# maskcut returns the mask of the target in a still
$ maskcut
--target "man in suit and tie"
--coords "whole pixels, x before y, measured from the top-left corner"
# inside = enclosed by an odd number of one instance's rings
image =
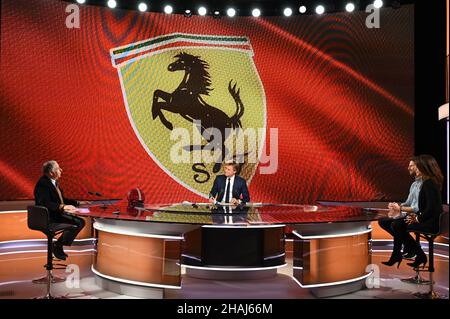
[[[223,167],[224,175],[218,175],[215,180],[212,188],[210,194],[210,202],[214,203],[218,202],[229,203],[236,205],[244,204],[250,201],[250,197],[247,186],[246,181],[241,177],[236,175],[238,168],[238,164],[234,163],[226,163]]]
[[[67,213],[76,212],[76,206],[79,206],[81,203],[75,200],[65,198],[62,191],[59,187],[58,180],[61,176],[62,170],[57,162],[53,160],[43,163],[43,174],[38,181],[34,189],[35,205],[47,207],[50,215],[50,223],[62,223],[71,224],[77,227],[73,229],[65,230],[59,238],[54,244],[53,249],[53,253],[57,259],[65,260],[67,256],[64,252],[63,245],[70,246],[79,232],[84,227],[85,223],[83,219]]]

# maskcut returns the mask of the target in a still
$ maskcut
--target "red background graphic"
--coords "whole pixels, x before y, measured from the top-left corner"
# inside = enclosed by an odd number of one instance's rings
[[[198,196],[177,183],[150,158],[134,133],[128,118],[116,69],[111,64],[109,49],[158,36],[176,32],[211,35],[248,36],[255,54],[254,60],[265,90],[267,109],[267,128],[278,128],[278,169],[275,174],[261,175],[258,170],[249,187],[252,201],[266,202],[311,203],[317,200],[372,200],[384,194],[388,199],[401,199],[406,196],[411,181],[407,173],[408,159],[414,151],[414,6],[408,5],[396,10],[384,7],[380,12],[380,28],[367,28],[365,24],[367,13],[362,12],[304,16],[255,18],[249,17],[221,18],[143,13],[80,5],[80,29],[66,28],[66,3],[57,1],[6,0],[2,2],[1,16],[0,171],[0,200],[33,198],[33,187],[39,176],[42,163],[50,159],[56,159],[64,170],[61,184],[68,196],[75,198],[89,198],[87,191],[97,191],[109,198],[125,198],[130,188],[139,187],[145,192],[147,202],[172,202],[186,200],[201,200]]]

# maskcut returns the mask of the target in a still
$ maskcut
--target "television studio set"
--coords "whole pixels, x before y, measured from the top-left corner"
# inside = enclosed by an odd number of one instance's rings
[[[449,0],[424,1],[362,0],[232,0],[202,1],[160,0],[0,0],[0,304],[43,299],[75,299],[82,304],[87,300],[126,299],[129,304],[143,298],[172,306],[172,314],[220,315],[268,315],[277,311],[276,303],[286,299],[294,306],[307,299],[317,304],[332,299],[409,300],[411,306],[423,299],[449,300],[449,239],[448,234],[449,172]]]

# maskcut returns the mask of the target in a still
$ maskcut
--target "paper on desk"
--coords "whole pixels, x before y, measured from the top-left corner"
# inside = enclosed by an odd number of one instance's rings
[[[261,202],[250,202],[245,204],[247,205],[245,206],[252,207],[259,207],[263,206],[263,203]]]
[[[236,204],[221,202],[217,202],[218,205],[223,206],[236,206]]]

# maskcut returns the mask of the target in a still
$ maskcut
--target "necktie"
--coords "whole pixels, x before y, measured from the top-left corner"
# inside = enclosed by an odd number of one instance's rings
[[[58,186],[58,183],[55,183],[55,187],[58,194],[59,198],[61,202],[61,204],[64,204],[64,200],[63,199],[62,194]]]
[[[225,203],[229,203],[230,199],[229,192],[230,194],[230,182],[231,184],[230,178],[227,178],[227,182],[225,194]]]

